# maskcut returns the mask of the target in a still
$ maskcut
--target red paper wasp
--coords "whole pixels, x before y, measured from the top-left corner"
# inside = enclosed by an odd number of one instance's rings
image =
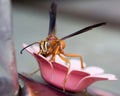
[[[50,60],[55,61],[56,54],[57,55],[64,61],[69,65],[69,69],[70,67],[70,63],[68,59],[65,57],[79,57],[80,59],[81,68],[84,69],[83,60],[81,55],[77,54],[73,54],[65,53],[64,50],[65,46],[65,42],[64,40],[74,36],[88,31],[92,29],[106,24],[105,22],[100,23],[89,26],[78,31],[64,37],[60,39],[57,37],[55,33],[56,33],[55,24],[56,26],[55,22],[56,24],[56,11],[57,7],[56,3],[53,2],[51,5],[49,13],[50,15],[50,20],[49,29],[48,36],[45,41],[35,42],[27,46],[20,51],[21,55],[23,51],[23,50],[30,46],[34,45],[35,44],[39,44],[40,49],[38,53],[39,54],[43,55],[43,56],[47,57],[51,55],[52,56]]]

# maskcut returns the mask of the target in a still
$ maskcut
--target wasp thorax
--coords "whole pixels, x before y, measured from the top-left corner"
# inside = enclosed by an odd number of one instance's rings
[[[58,39],[55,35],[51,35],[47,37],[46,40],[47,41],[53,41],[51,40],[55,41],[53,40],[58,40]]]
[[[53,48],[57,45],[55,44],[58,43],[59,39],[55,36],[53,35],[51,35],[46,38],[47,46],[48,50],[49,48]]]

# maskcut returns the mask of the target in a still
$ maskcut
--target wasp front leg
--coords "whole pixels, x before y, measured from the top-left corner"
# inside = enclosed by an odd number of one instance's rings
[[[42,50],[39,50],[37,54],[41,54],[42,52]]]
[[[81,68],[84,69],[83,59],[81,55],[77,54],[75,54],[65,53],[63,50],[62,53],[64,56],[73,57],[79,57],[80,59]]]
[[[53,50],[51,54],[52,55],[51,60],[51,61],[55,61],[55,58],[58,53],[59,47],[60,46],[56,46]]]
[[[57,55],[62,59],[62,60],[68,64],[68,73],[70,70],[71,64],[69,60],[64,57],[60,54]]]
[[[44,41],[40,41],[39,44],[39,50],[37,54],[38,54],[38,55],[42,53],[42,49],[41,46],[43,46],[42,42]]]
[[[69,60],[64,57],[60,54],[57,55],[62,59],[62,60],[68,64],[68,70],[66,75],[64,79],[63,90],[64,92],[65,90],[65,85],[67,81],[68,76],[70,71],[71,64]]]

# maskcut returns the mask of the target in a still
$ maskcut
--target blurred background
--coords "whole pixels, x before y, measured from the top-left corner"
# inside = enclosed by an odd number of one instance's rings
[[[120,58],[120,8],[120,1],[118,0],[57,0],[58,7],[57,16],[57,36],[60,38],[64,36],[77,31],[90,25],[102,22],[107,22],[107,25],[96,28],[90,31],[74,37],[70,38],[66,40],[66,45],[65,52],[70,53],[75,53],[80,54],[83,56],[85,63],[86,61],[87,66],[98,66],[104,69],[106,73],[110,73],[115,74],[118,78],[119,79],[120,77],[120,72],[119,68],[120,64],[119,62]],[[17,67],[19,72],[24,72],[28,73],[32,72],[38,68],[38,65],[34,58],[26,52],[25,51],[22,56],[19,52],[22,48],[22,43],[25,43],[30,44],[36,41],[44,40],[47,36],[49,27],[49,7],[51,2],[46,0],[47,1],[37,0],[12,0],[13,27],[16,52],[17,60]],[[93,87],[101,89],[112,92],[118,94],[120,94],[120,80],[115,81],[106,81],[98,82],[92,85]]]

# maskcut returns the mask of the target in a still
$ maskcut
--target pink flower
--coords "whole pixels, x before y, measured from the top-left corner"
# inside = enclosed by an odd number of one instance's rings
[[[57,55],[56,58],[56,62],[49,61],[49,58],[46,58],[41,55],[38,55],[37,53],[39,49],[39,47],[38,47],[34,45],[35,46],[32,46],[25,49],[30,53],[30,54],[34,56],[38,63],[40,68],[41,74],[45,81],[49,82],[48,83],[53,85],[59,88],[62,88],[62,90],[65,86],[65,90],[71,91],[74,92],[78,92],[86,88],[90,85],[97,81],[106,80],[117,80],[117,78],[112,74],[107,74],[103,72],[105,71],[101,68],[95,66],[87,67],[86,67],[83,69],[80,68],[80,61],[75,59],[70,59],[71,65],[71,67],[68,75],[67,80],[64,87],[64,80],[68,71],[68,67],[65,63],[65,62],[61,60]],[[24,44],[23,44],[24,47],[28,45]]]

